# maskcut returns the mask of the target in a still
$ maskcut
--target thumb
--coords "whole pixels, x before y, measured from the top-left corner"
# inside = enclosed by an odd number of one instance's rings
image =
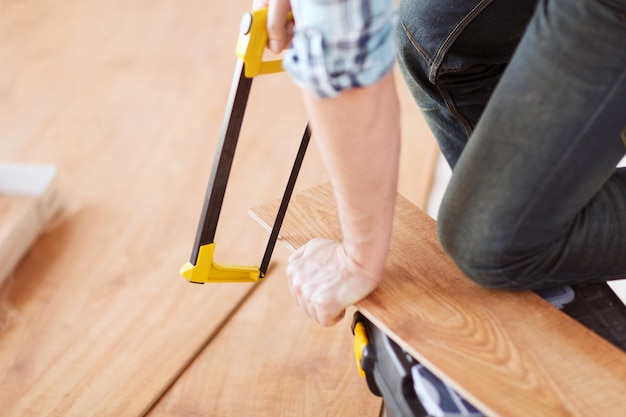
[[[291,5],[289,0],[269,0],[269,5],[267,21],[268,43],[270,50],[274,53],[279,53],[286,48],[291,40],[292,32],[292,23],[288,22],[287,16],[289,11],[291,10]]]

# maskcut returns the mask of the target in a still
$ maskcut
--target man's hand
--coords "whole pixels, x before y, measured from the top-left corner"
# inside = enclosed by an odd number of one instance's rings
[[[317,238],[310,241],[293,254],[289,259],[287,270],[287,277],[291,291],[297,303],[301,307],[314,319],[323,325],[328,326],[333,325],[343,318],[346,307],[352,305],[366,296],[379,285],[380,277],[369,276],[367,271],[355,262],[345,249],[341,242]]]
[[[288,47],[293,36],[294,22],[287,19],[288,12],[291,10],[290,0],[253,0],[253,10],[256,10],[268,7],[267,27],[268,37],[268,48],[274,53],[279,53]]]

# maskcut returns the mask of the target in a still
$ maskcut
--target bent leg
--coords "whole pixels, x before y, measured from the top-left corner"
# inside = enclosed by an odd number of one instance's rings
[[[455,169],[438,217],[440,241],[466,275],[485,286],[524,289],[624,278],[626,274],[626,170],[614,168],[626,150],[626,0],[542,0],[520,44],[473,133]]]

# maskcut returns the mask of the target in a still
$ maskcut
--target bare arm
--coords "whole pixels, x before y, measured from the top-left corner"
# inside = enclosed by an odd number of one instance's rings
[[[326,168],[330,175],[335,195],[343,238],[341,242],[332,242],[319,239],[309,242],[291,257],[288,269],[288,277],[294,296],[298,302],[311,316],[324,325],[332,325],[341,318],[346,307],[355,303],[375,289],[381,281],[390,241],[397,184],[397,177],[400,145],[398,102],[392,73],[376,84],[365,88],[347,91],[333,99],[319,99],[305,91],[305,99],[315,139]]]
[[[389,74],[378,83],[365,88],[346,91],[336,98],[328,99],[318,99],[309,92],[305,92],[305,99],[319,150],[330,176],[338,206],[344,245],[347,252],[356,263],[377,275],[381,274],[386,260],[397,187],[397,176],[400,145],[399,120],[399,108],[394,85],[393,74]]]
[[[390,241],[397,184],[400,145],[399,110],[393,75],[391,71],[379,81],[366,87],[347,90],[332,98],[320,98],[305,88],[304,96],[314,138],[326,168],[330,175],[337,204],[342,236],[342,242],[313,239],[291,256],[287,270],[289,285],[296,301],[312,317],[325,326],[333,324],[343,316],[346,307],[355,303],[375,289],[381,281]],[[268,31],[271,49],[276,53],[288,45],[292,30],[284,17],[289,9],[289,0],[256,0],[255,8],[269,4]]]

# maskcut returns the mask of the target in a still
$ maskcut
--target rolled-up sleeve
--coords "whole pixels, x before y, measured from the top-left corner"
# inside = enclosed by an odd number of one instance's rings
[[[298,85],[312,91],[319,97],[330,97],[338,95],[343,90],[367,86],[375,83],[393,68],[395,60],[395,50],[393,42],[395,19],[395,7],[394,0],[292,0],[293,13],[296,24],[292,44],[283,58],[283,66]]]

